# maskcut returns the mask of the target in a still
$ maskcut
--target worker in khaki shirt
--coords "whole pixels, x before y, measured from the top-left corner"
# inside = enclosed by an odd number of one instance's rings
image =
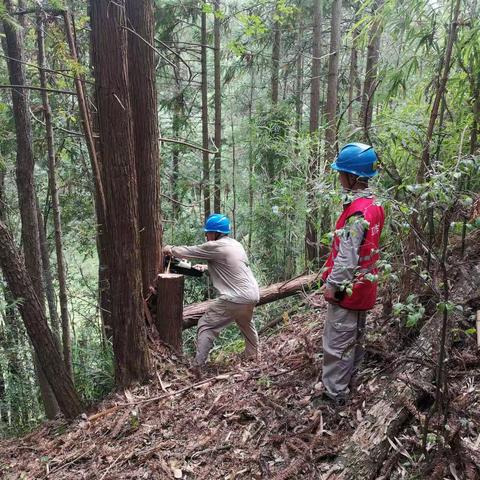
[[[197,341],[197,350],[194,362],[194,367],[200,367],[205,364],[215,339],[219,334],[221,330],[233,322],[237,324],[246,342],[245,353],[245,358],[258,358],[258,336],[253,319],[253,310],[259,299],[259,289],[258,284],[251,271],[246,253],[242,245],[234,239],[228,236],[230,232],[230,221],[225,215],[213,214],[206,220],[204,230],[208,242],[195,246],[166,246],[163,252],[167,255],[183,258],[206,260],[208,265],[197,265],[198,270],[208,270],[214,287],[220,295],[198,322]]]

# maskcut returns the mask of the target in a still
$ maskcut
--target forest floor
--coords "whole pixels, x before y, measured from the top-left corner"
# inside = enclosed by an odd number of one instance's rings
[[[111,395],[85,415],[70,424],[59,421],[49,422],[26,437],[0,441],[0,470],[2,479],[168,479],[173,478],[196,479],[336,479],[332,466],[343,447],[372,406],[384,393],[392,380],[393,372],[407,344],[414,342],[396,320],[384,316],[379,306],[369,316],[366,339],[366,358],[351,399],[346,406],[335,408],[327,403],[316,407],[312,401],[320,385],[321,369],[322,331],[326,308],[324,304],[317,309],[305,309],[262,336],[262,360],[254,363],[242,363],[238,355],[228,353],[209,366],[202,380],[198,381],[188,370],[185,360],[177,358],[161,345],[154,351],[156,374],[151,383]],[[480,356],[474,335],[464,334],[469,326],[466,314],[456,328],[448,360],[450,406],[445,433],[430,433],[427,438],[426,453],[422,451],[422,419],[413,415],[391,443],[386,462],[378,468],[378,479],[480,479]],[[465,295],[471,295],[472,289],[467,284]],[[471,279],[471,267],[463,273]]]

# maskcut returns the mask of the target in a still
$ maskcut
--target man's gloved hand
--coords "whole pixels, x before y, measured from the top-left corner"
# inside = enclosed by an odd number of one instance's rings
[[[324,294],[324,299],[329,303],[333,304],[337,304],[339,303],[338,298],[335,297],[337,291],[336,288],[332,287],[327,284],[325,287]]]
[[[163,252],[165,255],[172,256],[172,252],[173,246],[167,245],[163,247]]]

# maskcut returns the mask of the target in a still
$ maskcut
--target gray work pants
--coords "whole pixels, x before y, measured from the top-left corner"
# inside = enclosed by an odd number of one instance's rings
[[[322,381],[327,395],[334,399],[345,398],[349,393],[349,386],[351,379],[364,357],[363,339],[365,326],[366,312],[362,311],[347,310],[337,305],[329,304],[327,308],[327,315],[323,335],[323,362]]]
[[[195,364],[199,366],[203,365],[206,361],[215,339],[223,328],[234,322],[237,324],[245,340],[245,356],[248,358],[256,358],[258,355],[258,336],[253,319],[253,311],[256,304],[240,304],[231,302],[221,299],[216,299],[213,304],[201,318],[198,323],[197,338],[197,350],[195,360]]]

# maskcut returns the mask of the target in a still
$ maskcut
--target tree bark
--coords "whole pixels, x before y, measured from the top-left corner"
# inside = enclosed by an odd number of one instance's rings
[[[111,315],[111,304],[107,262],[106,254],[109,247],[105,225],[105,214],[106,210],[105,197],[101,176],[101,164],[99,154],[93,132],[93,126],[91,114],[86,97],[84,81],[81,76],[75,75],[75,85],[81,121],[93,174],[94,185],[94,189],[93,193],[97,220],[97,252],[99,264],[98,275],[99,304],[103,327],[107,337],[111,338],[113,329]],[[65,31],[72,61],[79,62],[74,34],[69,12],[65,10],[64,15]]]
[[[319,138],[318,137],[320,98],[320,65],[321,47],[321,0],[315,0],[314,4],[313,23],[313,43],[310,96],[310,109],[309,128],[311,139],[311,145],[307,179],[307,210],[305,240],[305,261],[307,265],[318,261],[318,247],[317,234],[318,208],[315,201],[314,188],[318,173]]]
[[[221,82],[221,53],[220,28],[221,22],[219,17],[220,9],[220,0],[214,0],[214,79],[215,101],[215,146],[218,152],[215,154],[214,173],[214,212],[221,213],[221,158],[222,136],[222,108],[221,97],[222,93]]]
[[[304,63],[303,52],[304,21],[302,17],[299,21],[298,29],[297,44],[296,74],[295,97],[296,125],[296,130],[298,136],[302,127],[303,113],[303,91],[304,87],[303,72]]]
[[[157,276],[156,288],[157,292],[157,308],[155,318],[155,323],[160,336],[161,340],[172,346],[174,350],[181,354],[182,350],[183,308],[184,286],[184,276],[177,274],[161,274]]]
[[[73,379],[73,373],[70,330],[70,323],[68,309],[68,300],[66,280],[66,271],[63,250],[63,238],[59,197],[56,178],[56,165],[54,138],[52,119],[52,113],[49,100],[48,92],[44,89],[41,94],[46,130],[46,138],[47,144],[49,181],[54,223],[55,235],[55,244],[57,263],[57,274],[59,286],[59,294],[62,334],[63,358],[67,370]],[[37,16],[37,37],[38,59],[41,88],[46,88],[47,84],[46,72],[45,43],[44,23],[40,12]]]
[[[437,91],[436,91],[428,125],[426,137],[422,153],[421,161],[419,169],[417,173],[417,183],[421,183],[425,181],[428,169],[430,166],[430,146],[432,141],[436,120],[438,116],[440,105],[445,92],[451,66],[451,61],[452,53],[455,42],[458,24],[458,20],[461,4],[461,0],[455,0],[454,11],[446,46],[444,58],[442,62],[443,68],[439,75],[439,81]]]
[[[32,132],[29,108],[29,95],[28,90],[12,89],[12,101],[17,144],[16,175],[22,230],[22,243],[27,271],[29,275],[38,298],[41,314],[45,315],[43,275],[41,261],[41,254],[34,182],[34,161],[32,141]],[[4,46],[7,56],[16,60],[8,60],[9,77],[11,84],[22,86],[26,84],[26,78],[24,62],[23,29],[13,25],[8,19],[3,21],[5,36]],[[40,374],[38,379],[45,411],[48,418],[54,418],[59,410],[49,386]],[[11,1],[5,0],[5,5],[8,12],[12,11]]]
[[[349,125],[353,125],[353,117],[354,105],[361,97],[361,87],[358,69],[358,43],[359,31],[356,27],[352,33],[352,42],[350,60],[349,79],[348,102],[348,121]],[[359,6],[358,2],[354,2],[354,6],[355,12],[353,20],[355,25],[358,21],[358,13],[357,13]]]
[[[143,293],[147,294],[158,273],[163,270],[161,242],[162,242],[160,212],[160,167],[159,134],[157,118],[157,101],[155,81],[155,65],[154,50],[149,46],[154,44],[154,32],[155,28],[153,0],[126,0],[126,10],[128,27],[136,32],[128,34],[128,79],[134,129],[135,160],[138,194],[138,205]]]
[[[384,0],[376,0],[373,13],[374,17],[369,34],[369,41],[367,49],[367,55],[365,75],[362,95],[362,99],[360,115],[360,125],[362,125],[364,141],[368,141],[370,128],[372,123],[374,102],[374,95],[377,84],[377,71],[380,49],[380,45],[382,30],[382,21],[379,12],[384,3]]]
[[[394,374],[394,379],[383,392],[380,399],[371,407],[360,424],[344,447],[335,464],[337,468],[335,475],[335,480],[354,480],[358,479],[367,480],[377,478],[378,473],[383,464],[391,445],[388,439],[393,439],[415,409],[418,402],[425,396],[425,392],[417,389],[415,385],[429,384],[432,380],[434,371],[426,361],[432,356],[442,321],[439,314],[425,324],[418,338],[405,355],[409,359],[408,363],[402,362]]]
[[[15,247],[13,239],[3,222],[0,222],[0,264],[9,288],[16,299],[23,299],[18,303],[18,307],[33,345],[40,364],[62,412],[68,418],[72,418],[78,415],[82,410],[82,404],[75,390],[72,379],[65,367],[46,319],[44,309],[39,300],[22,259]]]
[[[56,294],[54,287],[48,247],[48,244],[44,227],[43,217],[38,203],[38,199],[36,199],[37,213],[37,219],[39,227],[39,236],[41,252],[43,276],[45,286],[45,290],[49,314],[50,325],[54,334],[60,351],[61,351],[61,341],[60,324],[57,311]],[[1,217],[0,220],[4,220]]]
[[[260,299],[257,305],[261,305],[304,292],[316,287],[319,281],[319,274],[310,274],[294,278],[288,281],[276,283],[260,289]],[[214,300],[211,300],[189,305],[184,308],[183,315],[183,328],[186,329],[195,326],[200,318],[207,310]]]
[[[107,0],[91,0],[91,17],[94,73],[97,92],[98,115],[102,164],[102,182],[105,190],[107,235],[110,245],[107,256],[108,275],[110,287],[116,384],[125,387],[133,382],[146,380],[150,371],[150,359],[147,345],[146,328],[143,318],[143,302],[140,264],[141,260],[138,221],[138,200],[133,129],[128,84],[127,51],[127,36],[125,12],[125,0],[120,0],[113,4]]]
[[[281,35],[280,24],[277,20],[274,24],[273,31],[272,54],[271,87],[271,99],[272,105],[276,105],[278,103],[279,95],[279,76],[280,64],[281,42]]]
[[[330,47],[329,56],[328,77],[326,107],[325,109],[326,113],[327,127],[325,133],[326,151],[327,161],[332,161],[336,155],[337,147],[336,115],[337,111],[338,81],[338,75],[340,55],[341,37],[342,0],[334,0],[332,4],[331,27]]]
[[[201,18],[201,77],[202,131],[203,161],[203,173],[202,186],[204,202],[204,216],[206,220],[211,213],[210,184],[210,170],[208,149],[209,145],[208,122],[208,82],[207,59],[207,26],[206,13],[202,11]]]

